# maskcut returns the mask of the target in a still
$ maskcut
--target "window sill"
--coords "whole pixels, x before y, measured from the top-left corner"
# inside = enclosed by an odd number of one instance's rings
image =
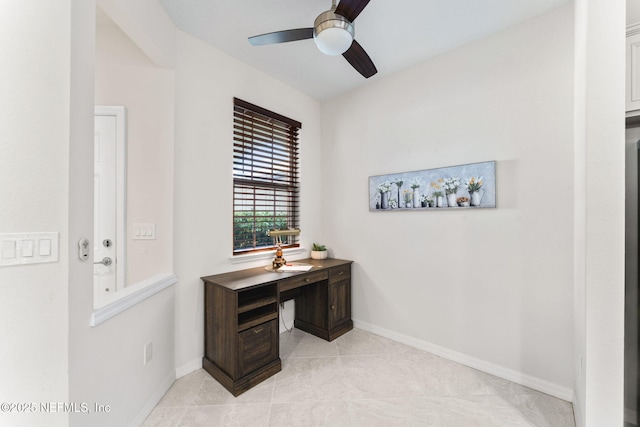
[[[177,276],[174,274],[159,274],[127,287],[114,296],[112,301],[107,301],[100,307],[95,308],[92,314],[90,322],[90,326],[94,327],[101,324],[163,290],[177,282]]]
[[[276,250],[271,251],[255,253],[254,254],[231,256],[229,259],[232,264],[237,264],[259,260],[268,259],[274,258]],[[285,257],[291,255],[295,255],[303,253],[307,251],[304,247],[298,247],[296,248],[291,248],[283,249],[283,254]]]

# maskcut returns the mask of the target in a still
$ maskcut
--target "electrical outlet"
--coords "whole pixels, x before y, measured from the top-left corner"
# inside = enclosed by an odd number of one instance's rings
[[[152,341],[149,341],[144,347],[144,365],[148,364],[151,361],[153,353],[153,345]]]

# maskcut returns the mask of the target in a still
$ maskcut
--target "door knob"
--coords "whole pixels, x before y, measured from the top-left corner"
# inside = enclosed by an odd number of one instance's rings
[[[111,265],[113,261],[112,260],[110,257],[105,257],[100,261],[94,262],[94,264],[102,264],[106,266],[107,266]]]

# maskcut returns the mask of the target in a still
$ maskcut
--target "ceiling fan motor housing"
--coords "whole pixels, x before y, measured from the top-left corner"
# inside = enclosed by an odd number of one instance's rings
[[[335,13],[332,9],[319,15],[315,20],[313,34],[314,40],[319,50],[325,54],[335,56],[343,53],[348,50],[352,43],[355,35],[354,25],[344,17]]]

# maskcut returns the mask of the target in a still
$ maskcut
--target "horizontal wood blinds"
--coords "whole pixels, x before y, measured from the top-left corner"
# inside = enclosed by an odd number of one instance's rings
[[[270,229],[298,228],[299,218],[298,143],[298,135],[301,123],[234,97],[234,108],[233,131],[234,139],[233,172],[234,181],[233,202],[234,239],[233,244],[233,253],[237,254],[252,251],[270,249],[274,247],[273,239],[265,234]],[[283,247],[299,246],[296,235],[285,238]]]

